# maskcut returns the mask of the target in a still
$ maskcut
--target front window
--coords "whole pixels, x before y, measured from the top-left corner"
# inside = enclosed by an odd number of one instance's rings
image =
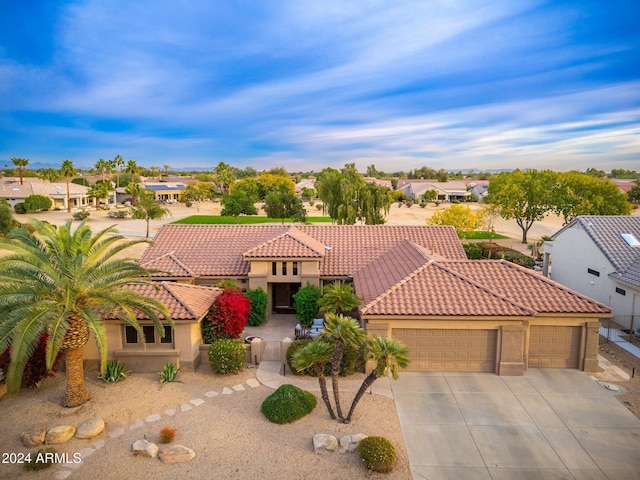
[[[285,276],[287,275],[287,262],[282,262],[282,275]]]
[[[294,276],[298,275],[298,262],[293,262],[292,265],[292,273]]]
[[[161,338],[158,334],[155,327],[152,325],[143,325],[142,329],[147,346],[153,348],[161,345],[165,347],[173,345],[173,329],[169,326],[163,326],[165,335]],[[142,341],[137,331],[134,327],[127,325],[125,328],[125,344],[129,347],[142,347]]]

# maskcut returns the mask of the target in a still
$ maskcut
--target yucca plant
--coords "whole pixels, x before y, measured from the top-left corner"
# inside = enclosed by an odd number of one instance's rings
[[[126,366],[118,361],[111,360],[107,362],[106,367],[105,373],[100,376],[103,381],[107,383],[114,383],[127,378],[131,374],[130,370],[126,368]]]
[[[170,382],[179,382],[175,379],[180,371],[180,368],[176,368],[176,365],[172,363],[168,363],[164,365],[163,370],[159,372],[161,386],[165,386],[163,385]]]

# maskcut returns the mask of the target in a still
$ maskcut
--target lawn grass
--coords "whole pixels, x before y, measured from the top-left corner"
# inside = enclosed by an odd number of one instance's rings
[[[282,223],[282,219],[275,219],[262,216],[240,216],[236,218],[229,216],[195,215],[173,222],[175,224],[250,224],[273,223]],[[312,216],[307,218],[307,223],[322,223],[331,222],[331,217]],[[284,223],[293,223],[293,219],[285,219]]]
[[[510,237],[499,234],[486,231],[474,231],[476,232],[467,233],[462,235],[461,238],[469,240],[479,240],[500,239],[505,239]]]

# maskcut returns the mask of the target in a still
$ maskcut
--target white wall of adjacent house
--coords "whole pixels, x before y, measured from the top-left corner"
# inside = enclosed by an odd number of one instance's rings
[[[614,308],[614,315],[640,315],[640,291],[632,287],[618,282],[608,275],[616,270],[606,257],[584,230],[576,227],[567,229],[555,238],[553,242],[551,275],[552,279],[572,289],[604,304]]]

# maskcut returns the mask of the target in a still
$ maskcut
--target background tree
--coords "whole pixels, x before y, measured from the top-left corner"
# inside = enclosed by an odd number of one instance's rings
[[[42,179],[51,182],[51,183],[59,181],[63,176],[60,171],[61,170],[51,168],[38,169],[38,176]]]
[[[71,213],[70,183],[71,178],[78,173],[74,166],[72,161],[68,159],[65,159],[62,164],[60,169],[61,175],[65,178],[66,182],[67,204],[67,211]]]
[[[223,195],[221,201],[223,208],[221,212],[221,216],[231,216],[237,219],[238,215],[256,215],[258,212],[254,204],[258,199],[258,185],[256,180],[252,178],[246,178],[237,182],[232,186],[229,194]]]
[[[89,197],[97,199],[98,201],[105,200],[105,203],[108,203],[109,195],[112,190],[110,182],[106,181],[98,181],[90,187],[88,193]]]
[[[109,162],[101,158],[95,163],[95,164],[93,168],[101,177],[101,179],[104,183],[105,177],[105,175],[109,168]]]
[[[82,350],[92,332],[101,353],[101,373],[105,372],[107,356],[107,340],[101,312],[107,312],[135,328],[143,338],[142,329],[136,320],[136,312],[143,312],[155,325],[160,335],[165,335],[160,319],[161,315],[173,326],[169,313],[163,304],[124,287],[131,284],[152,285],[149,272],[133,260],[115,257],[143,240],[129,241],[115,234],[112,226],[94,234],[84,222],[71,232],[71,222],[57,228],[47,223],[33,220],[34,234],[22,229],[14,230],[2,242],[2,248],[14,253],[0,258],[0,352],[11,346],[11,361],[7,378],[8,391],[14,393],[19,389],[24,366],[39,341],[41,333],[47,333],[47,368],[50,369],[58,353],[62,352],[65,358],[67,383],[64,404],[71,408],[85,403],[90,397],[84,382]]]
[[[33,194],[26,197],[24,201],[24,205],[26,210],[30,212],[45,211],[50,210],[53,204],[52,200],[48,196],[36,194]]]
[[[258,178],[258,186],[259,190],[258,192],[259,198],[263,200],[266,199],[267,194],[271,192],[279,192],[283,194],[287,194],[295,195],[295,184],[288,173],[283,168],[282,171],[278,170],[273,170],[261,173]],[[274,171],[277,173],[269,173]]]
[[[302,222],[306,221],[306,211],[301,200],[291,193],[286,191],[280,191],[279,190],[268,192],[265,198],[264,209],[268,218],[280,218],[283,224],[286,218],[291,218],[295,222]]]
[[[627,193],[628,199],[629,201],[635,203],[640,203],[640,179],[635,181],[635,186]]]
[[[482,212],[474,213],[469,206],[454,204],[448,208],[434,212],[432,216],[426,220],[429,225],[450,225],[454,227],[459,238],[463,238],[468,235],[476,231],[482,224]]]
[[[130,175],[131,175],[131,182],[137,183],[141,180],[139,176],[141,171],[140,167],[135,160],[128,160],[125,169],[124,167],[124,172]],[[136,176],[138,176],[138,178],[136,181]]]
[[[430,189],[428,189],[423,193],[422,197],[425,202],[434,201],[436,200],[438,195],[436,190]]]
[[[558,173],[558,184],[552,189],[553,195],[553,209],[555,213],[562,216],[565,224],[580,215],[626,215],[631,213],[632,207],[627,200],[627,196],[620,191],[619,187],[609,180],[577,172],[570,171]]]
[[[19,222],[16,221],[13,217],[11,207],[8,202],[4,199],[0,199],[0,234],[5,236],[11,231],[19,226]]]
[[[540,171],[536,170],[518,170],[511,172],[503,172],[493,177],[489,185],[486,201],[499,207],[502,217],[506,219],[515,219],[517,224],[522,229],[522,243],[527,243],[527,234],[534,222],[542,220],[553,208],[553,196],[552,187],[557,184],[557,173],[549,170]]]
[[[220,192],[224,194],[229,193],[231,186],[235,181],[236,177],[233,167],[222,161],[215,167],[213,174],[214,173],[215,182],[218,187]]]
[[[368,225],[380,225],[386,223],[386,216],[389,212],[390,206],[393,200],[393,192],[387,187],[378,185],[370,182],[362,186],[357,194],[358,202],[358,218],[364,223]]]
[[[143,189],[141,185],[138,183],[132,181],[127,184],[125,188],[125,192],[131,196],[131,203],[134,207],[138,201],[138,196],[142,193]]]
[[[144,190],[140,192],[138,201],[135,205],[131,207],[131,214],[134,219],[142,219],[146,221],[146,238],[149,237],[150,220],[160,219],[170,214],[170,211],[156,203],[154,193]]]
[[[11,159],[13,163],[18,169],[20,181],[21,186],[23,183],[23,168],[27,166],[29,163],[29,159],[25,158],[22,158],[14,157]]]
[[[114,157],[113,161],[113,165],[115,169],[116,173],[117,180],[116,183],[116,188],[120,188],[120,176],[125,166],[125,162],[123,157],[119,154],[118,154]]]
[[[165,178],[166,177],[168,177],[169,173],[170,165],[168,164],[163,164],[163,169]]]
[[[405,368],[409,365],[409,348],[401,342],[395,339],[383,337],[375,336],[367,342],[367,358],[375,363],[375,366],[371,372],[365,379],[354,397],[349,411],[343,423],[350,423],[354,410],[367,389],[380,377],[391,375],[395,381],[398,377],[398,367]]]

